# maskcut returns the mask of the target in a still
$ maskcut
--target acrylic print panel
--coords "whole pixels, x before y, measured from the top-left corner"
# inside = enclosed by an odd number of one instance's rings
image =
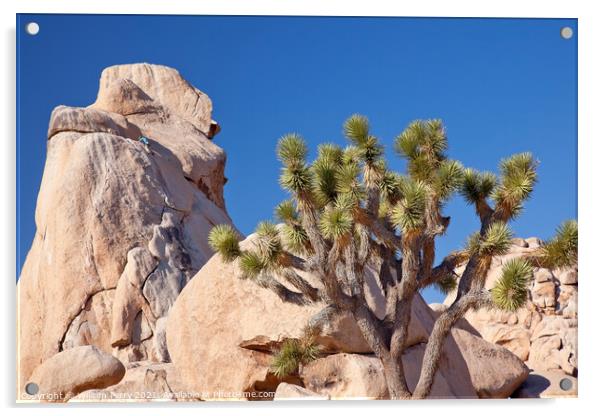
[[[573,19],[498,19],[66,15],[18,15],[18,339],[17,400],[25,402],[263,400],[289,399],[524,398],[577,396],[577,168],[576,93],[577,21]]]

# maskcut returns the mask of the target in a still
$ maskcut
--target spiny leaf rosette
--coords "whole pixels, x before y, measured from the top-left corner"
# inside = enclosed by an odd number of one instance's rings
[[[346,313],[354,317],[367,343],[382,362],[390,395],[393,399],[426,398],[430,392],[440,359],[443,342],[456,321],[471,309],[490,306],[514,311],[526,302],[533,261],[517,260],[506,263],[494,288],[490,291],[483,286],[493,257],[505,254],[510,247],[512,234],[508,223],[519,215],[535,186],[537,162],[530,153],[515,154],[501,161],[498,174],[471,169],[448,157],[448,138],[441,120],[418,120],[411,123],[393,142],[397,154],[406,160],[407,172],[401,173],[390,170],[384,158],[384,147],[372,133],[367,117],[353,114],[344,124],[343,133],[350,143],[345,148],[332,143],[319,145],[316,160],[309,162],[307,145],[299,134],[287,134],[278,141],[277,155],[282,164],[280,184],[291,196],[275,208],[276,223],[262,222],[245,250],[238,245],[238,235],[231,227],[219,225],[210,232],[209,243],[225,262],[237,261],[241,276],[275,292],[284,301],[302,305],[319,302],[327,306],[310,321],[316,332],[339,314]],[[402,357],[407,340],[412,300],[419,291],[431,285],[446,293],[455,293],[455,299],[436,321],[425,351],[421,373],[416,387],[411,391],[404,376]],[[466,247],[453,252],[435,265],[437,239],[446,232],[451,220],[444,212],[445,205],[457,192],[473,207],[481,226],[468,239]],[[275,355],[272,370],[281,377],[296,371],[299,365],[315,358],[315,345],[299,339],[287,341]],[[565,265],[576,259],[576,222],[560,228],[559,236],[545,246],[536,261]],[[385,318],[379,319],[368,306],[365,290],[366,280],[376,275],[387,300]],[[304,278],[308,273],[315,277],[311,282]],[[456,274],[459,265],[465,265],[461,274]]]

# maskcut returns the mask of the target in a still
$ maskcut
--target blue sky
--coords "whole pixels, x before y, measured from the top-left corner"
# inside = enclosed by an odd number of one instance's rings
[[[278,137],[290,131],[302,133],[312,150],[324,140],[342,144],[341,124],[352,113],[365,114],[386,147],[391,167],[403,171],[405,164],[391,152],[393,139],[415,118],[443,118],[451,145],[449,154],[467,166],[483,170],[496,170],[499,159],[516,152],[531,151],[541,161],[539,183],[521,218],[512,224],[517,236],[550,238],[559,222],[577,216],[577,37],[567,40],[560,36],[561,27],[570,26],[577,33],[576,19],[470,19],[177,16],[18,15],[17,21],[18,61],[18,238],[17,262],[19,271],[35,234],[34,211],[46,154],[46,132],[50,113],[56,105],[87,106],[95,100],[101,70],[109,65],[139,62],[162,64],[177,68],[186,79],[212,97],[215,117],[223,128],[215,140],[228,154],[225,194],[228,211],[239,229],[247,235],[259,220],[271,218],[274,206],[287,196],[278,186],[279,167],[274,150]],[[473,211],[461,198],[454,198],[445,210],[453,218],[447,235],[439,241],[439,258],[461,245],[478,224]],[[41,30],[37,36],[26,35],[23,28],[28,21],[38,21]],[[442,296],[432,289],[423,293],[428,301],[440,301]]]

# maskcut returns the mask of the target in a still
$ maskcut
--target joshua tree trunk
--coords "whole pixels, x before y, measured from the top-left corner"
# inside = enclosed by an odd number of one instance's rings
[[[391,357],[383,358],[379,357],[382,363],[386,382],[389,393],[389,398],[393,400],[401,400],[410,399],[412,395],[409,390],[407,385],[402,362]]]

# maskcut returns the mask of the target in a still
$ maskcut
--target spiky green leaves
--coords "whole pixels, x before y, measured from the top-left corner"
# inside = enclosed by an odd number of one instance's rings
[[[309,246],[309,239],[305,231],[300,225],[294,225],[284,224],[280,230],[281,235],[285,248],[294,254],[303,255],[307,254]]]
[[[340,194],[351,194],[358,200],[364,197],[364,188],[359,178],[360,168],[356,163],[352,163],[340,165],[336,172],[336,191]]]
[[[278,219],[283,223],[292,224],[298,222],[298,214],[295,206],[293,202],[294,201],[286,200],[276,206],[275,210],[275,214]]]
[[[324,237],[334,240],[341,238],[347,235],[351,232],[353,225],[353,219],[348,210],[333,208],[322,213],[319,224],[319,228]]]
[[[512,232],[508,225],[502,222],[494,222],[488,227],[486,235],[481,243],[480,250],[481,254],[492,256],[502,255],[506,253],[510,247],[511,244]]]
[[[448,200],[458,188],[462,185],[464,177],[464,168],[460,162],[453,160],[444,160],[440,165],[432,179],[432,187],[436,195],[442,200]]]
[[[312,176],[309,168],[305,165],[291,165],[283,168],[280,178],[280,184],[284,189],[297,195],[302,194],[311,190],[312,180]]]
[[[319,155],[312,165],[313,177],[313,182],[312,187],[314,198],[320,208],[335,200],[337,193],[337,181],[336,174],[341,162],[342,150],[334,145],[321,145],[319,148]]]
[[[259,223],[256,229],[257,239],[255,245],[262,260],[268,265],[276,264],[278,256],[282,253],[282,247],[280,239],[279,231],[275,224],[268,221],[264,221]]]
[[[367,117],[357,114],[355,114],[345,121],[343,129],[345,136],[355,145],[361,156],[364,161],[369,164],[374,164],[383,153],[383,148],[376,137],[369,134],[369,123]]]
[[[408,170],[412,178],[429,183],[433,172],[437,169],[440,162],[445,159],[445,152],[447,148],[447,139],[443,125],[441,120],[433,119],[435,120],[417,120],[412,122],[395,140],[394,146],[396,151],[403,157],[408,160]]]
[[[272,359],[271,370],[277,377],[282,378],[297,372],[301,364],[306,364],[319,358],[321,353],[321,347],[314,341],[319,332],[313,328],[307,327],[304,332],[304,335],[299,339],[286,339],[281,346],[279,350]]]
[[[565,221],[559,228],[557,228],[555,236],[543,246],[542,251],[543,252],[542,261],[545,266],[549,268],[560,268],[573,266],[577,264],[578,254],[578,225],[576,220]]]
[[[497,176],[490,172],[479,172],[470,168],[464,169],[464,175],[462,179],[462,183],[460,185],[460,194],[465,198],[467,202],[475,204],[480,201],[485,200],[490,197],[497,184]]]
[[[399,229],[404,232],[408,232],[417,230],[423,227],[424,223],[426,204],[427,190],[426,186],[422,182],[409,179],[402,182],[401,187],[401,192],[402,196],[398,203],[393,208],[390,215],[392,223]]]
[[[208,236],[208,241],[211,248],[220,254],[225,262],[231,262],[240,255],[239,240],[238,234],[232,226],[227,224],[220,224],[214,227],[213,227]]]
[[[520,210],[524,201],[529,198],[537,179],[536,171],[537,163],[530,153],[520,153],[503,160],[500,164],[501,181],[499,185],[495,190],[493,198],[496,203],[496,208],[505,218],[510,219],[516,216]]]
[[[345,121],[343,129],[345,136],[355,144],[357,145],[366,141],[369,135],[369,130],[370,126],[367,117],[358,114],[354,114]]]
[[[311,189],[312,176],[310,170],[306,164],[307,148],[302,136],[292,133],[284,136],[278,141],[277,151],[278,157],[282,162],[284,166],[280,178],[280,184],[284,189],[297,195],[303,194]]]
[[[400,200],[401,196],[401,189],[403,180],[402,176],[394,172],[390,171],[386,171],[383,176],[382,180],[379,182],[379,186],[381,193],[381,200],[385,201],[390,205],[394,204]]]
[[[285,166],[288,166],[300,164],[304,164],[307,156],[307,147],[303,138],[299,135],[295,133],[290,133],[280,138],[277,147],[277,153],[278,157]]]
[[[447,295],[456,289],[457,285],[457,277],[453,274],[449,274],[438,280],[435,284],[435,287],[442,293]]]
[[[514,311],[523,306],[527,300],[528,294],[528,284],[532,276],[533,268],[527,260],[522,258],[516,258],[505,263],[502,270],[502,274],[491,291],[492,300],[495,306],[503,310]]]
[[[468,238],[467,249],[470,255],[493,256],[503,255],[507,252],[511,244],[512,232],[506,223],[500,222],[493,222],[488,228],[485,235],[482,237],[477,233]]]
[[[239,267],[242,274],[242,278],[247,279],[254,279],[258,277],[267,267],[267,263],[261,256],[259,253],[252,251],[244,251],[240,256],[239,263]]]

